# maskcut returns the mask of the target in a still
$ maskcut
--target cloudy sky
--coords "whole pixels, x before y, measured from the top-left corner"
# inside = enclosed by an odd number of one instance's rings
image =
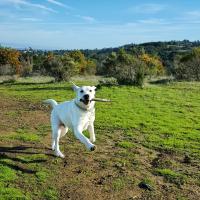
[[[97,48],[114,47],[130,43],[138,43],[154,41],[183,40],[183,39],[196,40],[200,40],[200,0],[169,0],[165,1],[157,0],[40,0],[0,0],[0,44],[19,48],[30,47],[44,49],[74,49],[87,48],[92,49]]]

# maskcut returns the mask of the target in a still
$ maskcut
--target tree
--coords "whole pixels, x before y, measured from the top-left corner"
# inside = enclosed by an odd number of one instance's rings
[[[199,81],[200,79],[200,47],[198,48],[196,48],[192,49],[192,51],[183,56],[177,56],[174,63],[175,67],[175,77],[180,80],[194,80]]]
[[[112,53],[105,59],[104,64],[104,65],[107,70],[107,74],[110,76],[112,76],[117,79],[117,80],[120,84],[137,85],[142,86],[144,81],[144,75],[145,63],[137,58],[137,57],[130,54],[127,54],[124,49],[119,49],[121,50],[117,53]]]
[[[90,59],[88,59],[86,65],[85,70],[85,74],[94,75],[95,75],[96,71],[96,66],[97,66],[95,61],[94,61]]]
[[[117,54],[114,52],[112,52],[112,53],[108,55],[102,63],[103,64],[102,71],[105,73],[102,73],[110,76],[114,76],[113,75],[115,72],[115,70],[117,62]]]
[[[139,59],[140,59],[145,63],[147,68],[146,68],[145,72],[147,75],[154,76],[163,75],[164,73],[164,67],[162,63],[158,57],[156,56],[152,56],[148,54],[144,53],[145,54],[139,55]]]
[[[20,74],[21,72],[21,64],[19,60],[20,56],[20,52],[14,49],[8,48],[0,48],[0,63],[1,73],[5,73],[4,72],[11,74]],[[8,68],[10,69],[5,69]]]
[[[26,76],[30,75],[33,69],[33,58],[32,54],[28,52],[25,52],[21,54],[20,58],[20,62],[22,67],[21,74],[22,76]]]
[[[69,54],[69,55],[74,61],[78,67],[80,75],[81,73],[82,75],[85,71],[86,65],[87,67],[87,62],[85,57],[83,53],[81,51],[77,50],[78,51],[71,51]]]
[[[55,78],[56,81],[60,81],[69,80],[71,77],[72,76],[78,72],[78,67],[74,61],[68,54],[64,54],[63,56],[56,56],[52,54],[54,53],[49,53],[45,59],[43,63],[43,66],[46,72],[47,73]]]

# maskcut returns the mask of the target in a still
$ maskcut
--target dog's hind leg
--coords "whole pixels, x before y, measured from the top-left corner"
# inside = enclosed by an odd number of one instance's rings
[[[56,156],[63,158],[65,157],[64,154],[61,153],[59,146],[59,142],[61,135],[61,131],[60,127],[57,131],[57,134],[55,140],[55,152]]]
[[[59,141],[61,134],[60,121],[58,117],[56,116],[55,112],[52,112],[51,118],[52,132],[52,150],[56,150],[55,151],[56,156],[64,158],[64,155],[60,152],[59,145]]]
[[[65,136],[68,131],[68,127],[66,127],[63,125],[60,126],[61,132],[61,137]]]

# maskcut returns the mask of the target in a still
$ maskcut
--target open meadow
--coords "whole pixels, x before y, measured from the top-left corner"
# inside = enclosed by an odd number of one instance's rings
[[[41,104],[44,99],[52,98],[59,102],[74,98],[75,94],[71,89],[70,83],[30,83],[18,82],[14,83],[0,83],[0,200],[12,199],[55,200],[61,199],[82,200],[90,200],[94,199],[103,200],[133,200],[146,199],[159,200],[163,199],[190,200],[200,199],[200,82],[172,82],[168,84],[149,84],[143,89],[129,86],[109,87],[103,87],[97,91],[96,97],[111,99],[113,102],[105,103],[97,102],[95,128],[97,141],[96,142],[97,149],[93,152],[89,152],[74,136],[70,131],[61,140],[61,148],[66,157],[62,159],[54,156],[51,148],[50,107]],[[97,85],[95,80],[87,81],[79,80],[76,85]]]

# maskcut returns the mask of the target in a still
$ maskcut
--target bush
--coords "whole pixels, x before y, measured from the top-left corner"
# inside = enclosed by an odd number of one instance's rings
[[[43,61],[43,66],[45,70],[45,73],[47,73],[55,78],[55,80],[59,82],[60,81],[68,81],[71,77],[72,76],[76,73],[77,73],[77,67],[73,60],[67,55],[63,55],[62,57],[52,55],[48,55],[44,62]]]
[[[176,79],[181,80],[186,80],[199,81],[200,79],[200,48],[194,48],[191,52],[183,56],[177,56],[174,62],[175,68],[175,75]]]
[[[144,85],[145,74],[143,73],[145,73],[144,70],[143,66],[142,65],[139,67],[138,68],[135,75],[135,85],[140,86],[138,87],[143,87]]]
[[[144,71],[144,66],[145,64],[141,61],[136,58],[132,61],[132,63],[131,64],[122,66],[118,66],[118,73],[116,73],[116,76],[115,76],[120,84],[130,85],[134,85],[142,87],[144,84],[144,80],[145,76]]]
[[[99,87],[104,86],[109,87],[114,86],[118,86],[118,83],[116,78],[110,77],[112,78],[108,78],[101,80],[100,80],[98,85]]]
[[[125,49],[121,49],[116,55],[116,53],[112,53],[107,57],[103,63],[108,75],[112,76],[118,80],[116,81],[120,84],[131,85],[143,86],[144,82],[145,73],[145,69],[147,68],[146,64],[141,60],[138,58],[130,54],[128,54],[123,50]]]

